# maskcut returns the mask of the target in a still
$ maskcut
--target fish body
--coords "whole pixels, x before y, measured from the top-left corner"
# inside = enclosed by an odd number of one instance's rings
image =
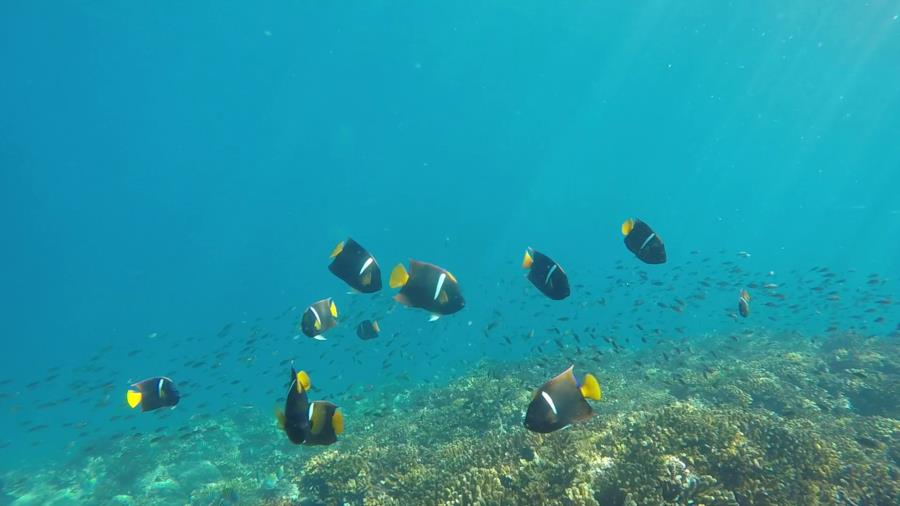
[[[400,292],[394,297],[396,301],[406,306],[424,309],[435,315],[448,315],[460,311],[465,305],[465,301],[462,295],[460,287],[455,277],[448,271],[435,265],[410,259],[409,272],[399,263],[390,274],[390,286],[394,288],[400,288]]]
[[[541,433],[550,433],[566,427],[573,423],[585,421],[593,415],[593,411],[586,399],[600,400],[602,393],[599,384],[594,376],[590,374],[586,374],[581,384],[577,382],[573,371],[574,365],[570,367],[537,389],[526,411],[524,426],[531,431]]]
[[[330,329],[336,326],[338,314],[337,308],[332,298],[326,298],[318,301],[310,305],[303,314],[301,318],[300,327],[304,335],[319,340],[324,340],[323,334]]]
[[[315,401],[310,404],[308,416],[309,422],[309,429],[304,444],[309,445],[330,445],[337,441],[337,436],[343,432],[343,416],[339,408],[333,403],[326,401]]]
[[[153,377],[132,384],[126,394],[126,400],[131,408],[141,407],[142,412],[152,411],[164,407],[173,407],[177,405],[180,399],[180,395],[173,382],[170,378],[164,377]]]
[[[365,320],[359,323],[356,329],[356,333],[359,338],[363,340],[367,340],[377,338],[380,332],[380,328],[377,321]]]
[[[305,371],[297,372],[292,366],[291,371],[291,382],[286,398],[284,410],[276,413],[279,425],[293,444],[302,444],[306,440],[309,429],[309,402],[307,392],[311,385],[309,377]]]
[[[380,267],[374,257],[364,248],[350,237],[337,245],[331,253],[332,262],[329,266],[329,270],[355,290],[365,293],[373,293],[379,291],[382,287]]]
[[[746,289],[742,289],[740,293],[738,304],[738,311],[741,316],[745,318],[749,316],[750,312],[750,302],[751,298],[749,294]]]
[[[661,264],[666,262],[667,257],[664,243],[660,237],[645,223],[638,219],[633,219],[629,218],[621,225],[621,230],[625,237],[624,241],[627,248],[641,260],[646,263],[651,264]]]
[[[570,286],[567,275],[559,264],[548,256],[529,247],[525,252],[522,263],[522,267],[528,270],[527,279],[545,295],[551,299],[556,300],[560,300],[564,299],[570,295]]]

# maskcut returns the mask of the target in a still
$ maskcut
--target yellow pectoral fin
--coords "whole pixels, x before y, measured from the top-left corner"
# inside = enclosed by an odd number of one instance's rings
[[[602,392],[598,380],[591,374],[586,374],[580,389],[583,397],[595,400],[600,400],[602,396]]]
[[[343,416],[340,409],[336,409],[333,415],[332,420],[332,426],[335,434],[339,435],[343,433],[344,427],[344,423]]]
[[[389,283],[390,288],[398,288],[404,286],[407,282],[409,278],[409,275],[405,268],[402,264],[397,264],[392,271],[390,276]]]
[[[337,318],[338,316],[338,311],[336,306],[333,300],[330,304],[330,312],[332,316],[332,317]]]
[[[298,389],[298,393],[301,393],[306,390],[309,390],[311,386],[311,380],[309,376],[305,371],[301,370],[296,374],[296,378]]]
[[[279,409],[276,406],[275,410],[275,414],[276,418],[279,428],[284,429],[285,425],[285,420],[286,420],[284,412]]]
[[[361,280],[361,284],[364,286],[368,286],[371,284],[372,276],[371,271],[367,271],[362,277]]]
[[[318,319],[314,324],[314,327],[317,331],[321,329],[321,323]]]
[[[438,298],[438,302],[442,305],[447,303],[449,299],[449,298],[445,290],[441,290],[441,291]]]
[[[521,264],[523,269],[527,269],[531,267],[533,263],[533,259],[528,250],[526,250]]]
[[[330,258],[334,258],[342,252],[344,245],[344,241],[340,241],[334,248],[330,255]]]
[[[377,321],[373,321],[372,328],[376,331],[374,332],[378,333],[380,332],[380,328],[378,323]]]
[[[127,402],[131,408],[136,408],[140,403],[142,399],[142,395],[140,391],[128,390],[126,396]]]
[[[623,222],[621,226],[621,230],[622,234],[627,236],[632,230],[634,226],[634,220],[630,218]]]

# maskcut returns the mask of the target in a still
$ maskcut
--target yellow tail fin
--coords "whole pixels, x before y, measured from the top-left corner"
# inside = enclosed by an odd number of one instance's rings
[[[632,230],[634,226],[634,220],[630,218],[623,222],[621,226],[621,230],[622,234],[627,236]]]
[[[336,306],[334,302],[332,301],[331,300],[330,307],[330,312],[333,317],[336,318],[338,317],[338,311]]]
[[[389,283],[390,288],[399,288],[405,285],[409,279],[409,275],[405,268],[402,264],[397,264],[392,271],[390,276]]]
[[[311,385],[311,380],[309,376],[305,371],[301,370],[296,375],[297,385],[299,393],[310,389]],[[302,388],[302,390],[299,389]]]
[[[523,269],[527,269],[531,267],[533,263],[533,259],[528,250],[526,250],[521,264]]]
[[[330,258],[334,258],[342,252],[344,245],[344,241],[340,241],[334,248],[330,255]]]
[[[126,396],[127,402],[132,409],[137,407],[140,403],[142,399],[142,395],[140,391],[128,390]]]
[[[602,392],[598,380],[591,374],[585,374],[580,390],[584,398],[588,398],[594,400],[600,400],[602,396]]]
[[[332,426],[334,431],[337,436],[343,433],[344,427],[344,422],[342,413],[340,409],[336,409],[332,417]]]

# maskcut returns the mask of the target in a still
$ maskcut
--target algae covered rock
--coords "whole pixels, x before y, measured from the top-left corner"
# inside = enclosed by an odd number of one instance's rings
[[[192,489],[202,485],[218,481],[222,479],[222,474],[217,467],[207,460],[200,460],[173,464],[167,472],[174,477],[184,486]]]
[[[134,499],[131,495],[120,494],[113,497],[109,502],[109,506],[133,506],[136,504]]]

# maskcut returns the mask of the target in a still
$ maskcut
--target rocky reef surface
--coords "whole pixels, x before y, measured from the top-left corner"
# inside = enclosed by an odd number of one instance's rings
[[[543,356],[521,363],[483,363],[447,385],[408,390],[390,387],[344,407],[348,430],[337,444],[324,448],[294,447],[277,431],[271,418],[254,409],[194,427],[191,431],[150,446],[151,434],[127,439],[51,467],[10,473],[3,478],[6,502],[18,505],[116,504],[121,505],[203,504],[340,505],[412,505],[527,504],[623,506],[646,505],[891,505],[900,503],[900,347],[895,339],[840,335],[821,340],[760,334],[743,336],[740,343],[727,336],[697,339],[663,355],[659,348],[601,354],[595,350],[573,357],[577,373],[594,372],[605,392],[590,421],[544,436],[524,430],[521,417],[535,387],[570,365],[566,356]]]

